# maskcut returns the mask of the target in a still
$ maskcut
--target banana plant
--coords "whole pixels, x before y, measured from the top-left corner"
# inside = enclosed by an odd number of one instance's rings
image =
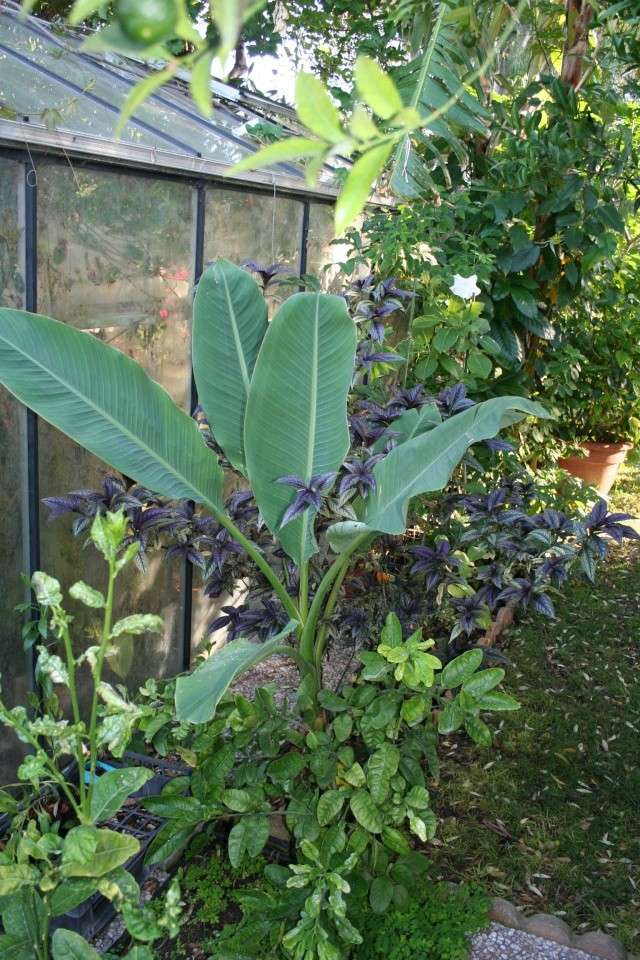
[[[382,534],[403,534],[411,497],[442,489],[470,445],[495,436],[501,428],[529,415],[547,417],[541,405],[519,397],[495,397],[441,422],[426,417],[402,434],[396,447],[373,466],[374,493],[355,503],[356,519],[333,524],[326,535],[332,552],[311,599],[308,564],[318,548],[315,532],[315,513],[349,451],[347,400],[354,373],[357,333],[342,298],[317,292],[292,295],[269,322],[261,291],[248,273],[221,258],[207,268],[198,284],[193,313],[193,368],[199,399],[218,444],[228,461],[247,479],[267,527],[299,570],[299,593],[294,598],[260,549],[241,532],[222,507],[223,470],[215,453],[203,443],[197,425],[135,361],[93,337],[53,319],[13,309],[0,309],[0,381],[26,406],[113,467],[164,497],[193,499],[216,518],[261,570],[287,613],[289,622],[276,637],[259,645],[241,637],[228,644],[176,683],[176,708],[179,719],[197,723],[209,721],[226,689],[240,673],[273,654],[286,654],[296,662],[301,674],[301,703],[313,722],[323,722],[318,704],[327,626],[353,555]]]

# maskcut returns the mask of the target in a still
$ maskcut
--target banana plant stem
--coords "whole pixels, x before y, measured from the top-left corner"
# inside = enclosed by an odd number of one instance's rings
[[[299,612],[302,623],[306,620],[308,613],[309,579],[309,564],[307,560],[302,565],[300,569],[299,602]]]
[[[343,553],[338,556],[324,576],[318,587],[305,622],[300,641],[300,652],[307,662],[311,664],[315,671],[317,685],[319,681],[319,675],[316,665],[315,650],[316,630],[325,599],[337,577],[347,568],[351,557],[372,535],[369,531],[358,536]]]
[[[318,677],[321,677],[322,661],[326,644],[328,622],[334,610],[346,575],[349,568],[348,560],[342,567],[335,579],[327,600],[323,615],[323,619],[318,628],[316,637],[314,655],[315,667]]]
[[[311,666],[302,656],[298,650],[295,647],[284,645],[274,648],[273,653],[275,655],[282,655],[290,657],[297,665],[302,676],[304,676],[310,672]]]

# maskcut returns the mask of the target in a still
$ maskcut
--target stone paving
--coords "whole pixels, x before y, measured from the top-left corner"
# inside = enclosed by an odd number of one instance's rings
[[[493,921],[488,929],[473,936],[469,960],[593,960],[593,954],[527,933],[521,930],[505,927]]]

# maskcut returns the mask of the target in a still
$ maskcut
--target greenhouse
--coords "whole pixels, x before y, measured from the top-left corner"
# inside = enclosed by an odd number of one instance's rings
[[[312,192],[305,184],[303,172],[290,163],[231,183],[222,177],[225,169],[260,146],[247,129],[259,122],[294,123],[294,112],[215,81],[216,112],[211,122],[200,116],[179,79],[147,103],[117,141],[112,136],[122,103],[145,67],[123,58],[89,56],[78,51],[79,39],[31,16],[23,20],[19,5],[7,1],[0,9],[0,102],[13,108],[0,119],[2,304],[39,311],[91,332],[136,358],[179,404],[187,408],[194,402],[190,367],[189,320],[192,289],[205,263],[221,255],[235,262],[282,263],[297,273],[315,273],[339,257],[339,247],[333,246],[331,169]],[[5,572],[0,589],[0,670],[6,695],[21,703],[30,684],[30,668],[22,653],[22,618],[14,607],[25,598],[20,573],[43,568],[65,581],[73,575],[79,545],[72,532],[50,527],[41,499],[66,490],[98,487],[107,467],[24,409],[1,388],[0,453],[3,504],[0,534],[0,564]],[[143,680],[150,661],[160,676],[171,676],[190,663],[192,637],[199,640],[210,609],[199,610],[199,593],[191,590],[191,564],[154,559],[148,571],[133,580],[120,608],[161,613],[167,626],[164,637],[146,637],[126,675],[132,687]],[[3,738],[4,771],[10,773],[12,744]]]
[[[637,960],[640,956],[640,658],[640,7],[632,0],[0,0],[0,960]]]

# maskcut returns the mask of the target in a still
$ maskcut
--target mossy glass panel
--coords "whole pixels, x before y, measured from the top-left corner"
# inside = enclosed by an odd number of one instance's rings
[[[0,387],[0,571],[0,670],[3,700],[10,706],[24,702],[28,691],[29,659],[24,651],[21,633],[24,616],[14,608],[25,600],[26,592],[20,575],[28,571],[26,483],[26,411],[4,388]],[[23,165],[0,157],[0,306],[24,308],[24,207],[24,170]],[[14,780],[16,762],[24,750],[12,733],[4,728],[0,740],[0,782]]]
[[[95,336],[137,360],[167,390],[177,404],[187,409],[190,399],[190,307],[193,276],[194,192],[189,185],[146,177],[42,163],[38,171],[38,310]],[[141,612],[159,613],[166,623],[163,635],[136,636],[117,661],[111,661],[112,679],[122,679],[133,689],[147,678],[173,675],[182,668],[183,564],[179,557],[166,562],[161,552],[150,555],[145,573],[130,568],[118,583],[116,617]],[[98,488],[109,468],[47,424],[40,423],[40,484],[42,497],[59,495],[73,490]],[[68,587],[78,578],[102,588],[105,580],[105,568],[94,548],[72,534],[70,517],[47,523],[47,509],[42,509],[42,565]],[[95,642],[98,622],[93,613],[73,603],[76,642],[82,646]]]

